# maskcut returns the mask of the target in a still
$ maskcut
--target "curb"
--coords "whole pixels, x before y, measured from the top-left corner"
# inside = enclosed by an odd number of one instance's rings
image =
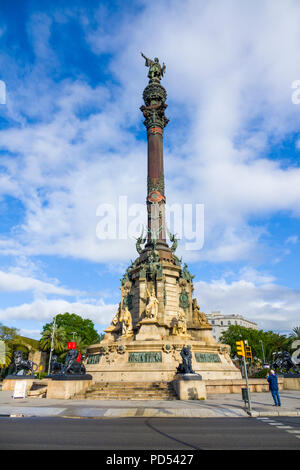
[[[268,417],[266,416],[274,417],[278,417],[283,416],[281,417],[290,416],[300,416],[300,412],[295,411],[277,412],[271,412],[265,411],[267,412],[247,412],[248,415],[252,417]]]

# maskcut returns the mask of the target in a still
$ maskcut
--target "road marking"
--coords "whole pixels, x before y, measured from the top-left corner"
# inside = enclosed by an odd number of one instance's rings
[[[268,418],[256,418],[259,420],[265,423],[275,427],[280,430],[283,430],[295,436],[295,437],[300,439],[300,431],[299,429],[295,429],[291,426],[285,425],[283,424],[285,423],[277,422]]]

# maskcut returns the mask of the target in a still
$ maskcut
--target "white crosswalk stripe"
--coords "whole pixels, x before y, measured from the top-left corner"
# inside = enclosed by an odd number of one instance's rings
[[[286,425],[283,423],[275,421],[271,418],[265,418],[256,418],[266,424],[268,424],[271,426],[275,426],[277,429],[286,431],[287,432],[291,434],[300,439],[300,429],[294,429],[292,426]]]

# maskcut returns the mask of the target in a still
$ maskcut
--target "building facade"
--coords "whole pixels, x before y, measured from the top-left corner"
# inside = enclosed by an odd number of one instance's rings
[[[250,321],[246,319],[241,315],[234,314],[230,315],[223,315],[220,311],[216,311],[206,315],[208,321],[212,327],[212,333],[215,340],[219,342],[221,334],[225,331],[232,325],[238,325],[247,328],[258,329],[257,323]]]

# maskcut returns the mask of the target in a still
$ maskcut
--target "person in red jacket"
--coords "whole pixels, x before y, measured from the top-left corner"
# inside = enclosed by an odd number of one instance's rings
[[[270,375],[267,376],[267,378],[269,385],[269,390],[270,390],[274,401],[274,405],[272,406],[281,406],[281,403],[279,393],[278,382],[277,377],[274,371],[275,370],[270,370]]]

